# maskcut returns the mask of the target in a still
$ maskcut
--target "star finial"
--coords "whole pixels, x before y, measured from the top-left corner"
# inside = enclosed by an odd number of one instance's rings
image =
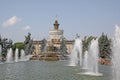
[[[58,21],[58,16],[56,14],[55,21]]]

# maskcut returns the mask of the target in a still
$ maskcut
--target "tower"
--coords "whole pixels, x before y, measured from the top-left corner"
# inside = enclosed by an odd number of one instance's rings
[[[55,19],[55,21],[53,25],[54,27],[54,29],[49,31],[50,41],[54,43],[59,42],[62,38],[63,34],[63,30],[59,30],[59,24],[57,19]]]
[[[58,30],[59,29],[59,25],[57,20],[56,19],[54,25],[53,23],[54,27],[54,30]]]

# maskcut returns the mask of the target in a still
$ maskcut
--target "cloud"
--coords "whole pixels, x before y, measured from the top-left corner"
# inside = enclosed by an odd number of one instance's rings
[[[23,30],[26,30],[24,31],[29,30],[32,28],[28,25],[24,27],[23,26]]]
[[[3,22],[2,26],[4,27],[8,27],[12,26],[21,21],[21,19],[16,16],[14,16],[12,17],[7,20]]]

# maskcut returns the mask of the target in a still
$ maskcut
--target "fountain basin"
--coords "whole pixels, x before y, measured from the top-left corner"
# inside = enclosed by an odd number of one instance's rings
[[[83,73],[77,73],[79,74],[92,76],[103,76],[103,74],[102,73],[98,73],[90,72],[85,72]]]
[[[52,61],[58,61],[59,59],[59,55],[58,54],[60,53],[56,52],[46,52],[42,53],[42,55],[36,55],[31,57],[30,60],[39,60]]]

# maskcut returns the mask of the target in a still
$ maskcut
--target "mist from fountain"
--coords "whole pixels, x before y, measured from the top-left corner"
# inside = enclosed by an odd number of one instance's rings
[[[21,53],[21,58],[20,56],[21,61],[24,61],[25,59],[25,52],[22,48]]]
[[[112,65],[113,71],[113,80],[120,80],[120,29],[116,24],[114,39],[113,37],[112,44],[112,49],[111,47],[113,55],[112,59],[113,67]]]
[[[103,74],[99,73],[98,63],[99,57],[98,56],[99,52],[98,43],[98,39],[93,39],[91,42],[91,43],[88,50],[88,62],[89,60],[88,64],[88,68],[87,72],[81,73],[85,75],[98,76],[103,76],[101,75]]]
[[[68,66],[77,66],[79,64],[81,67],[82,65],[82,41],[79,37],[75,39],[75,41],[72,52],[71,51],[69,64]]]
[[[2,53],[2,48],[0,44],[0,57]]]
[[[47,52],[47,48],[48,44],[46,42],[43,50],[43,52]]]
[[[88,51],[85,51],[84,54],[83,64],[82,69],[88,69]]]
[[[13,61],[13,52],[12,48],[11,48],[7,50],[7,54],[6,61],[8,63]]]
[[[70,55],[70,60],[68,66],[77,66],[78,62],[77,52],[76,51],[74,47]]]
[[[15,53],[15,62],[18,62],[18,48],[16,48]]]

